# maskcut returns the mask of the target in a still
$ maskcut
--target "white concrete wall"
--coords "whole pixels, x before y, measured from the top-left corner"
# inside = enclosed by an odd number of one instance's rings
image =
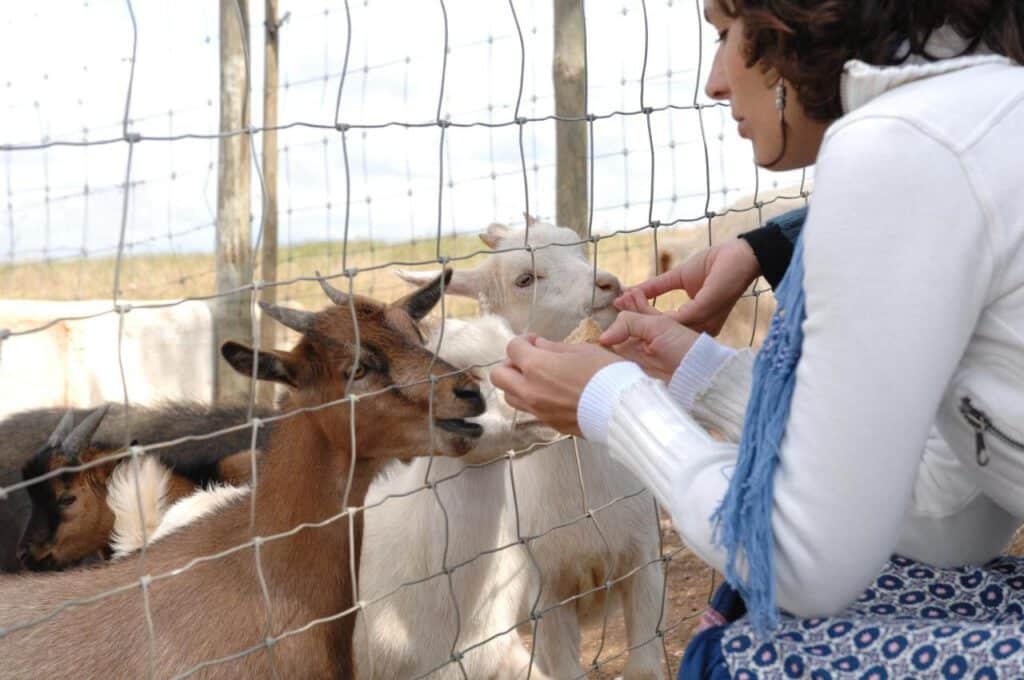
[[[41,331],[7,338],[0,343],[0,416],[35,407],[87,407],[106,401],[120,401],[124,399],[118,348],[119,315],[111,312],[89,319],[59,321]],[[125,301],[135,307],[125,315],[121,351],[128,397],[133,404],[146,405],[169,399],[209,402],[213,395],[214,363],[218,357],[212,342],[212,314],[207,302],[191,301],[163,308],[140,308],[136,305],[155,304],[161,301]],[[59,318],[84,316],[112,309],[110,300],[66,302],[60,301],[0,300],[0,329],[19,331],[37,327]]]

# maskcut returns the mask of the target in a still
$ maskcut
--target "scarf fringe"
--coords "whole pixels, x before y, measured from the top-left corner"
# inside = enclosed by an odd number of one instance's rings
[[[806,316],[803,286],[802,237],[795,246],[792,262],[776,292],[778,304],[766,340],[756,358],[753,370],[752,392],[747,408],[736,467],[724,499],[710,519],[715,523],[715,542],[727,550],[726,577],[731,585],[739,591],[748,608],[748,616],[755,633],[764,636],[778,625],[779,617],[776,602],[774,567],[774,539],[771,525],[775,473],[789,415],[803,339],[802,324]],[[738,566],[741,556],[745,563],[747,574],[746,580],[740,576]]]

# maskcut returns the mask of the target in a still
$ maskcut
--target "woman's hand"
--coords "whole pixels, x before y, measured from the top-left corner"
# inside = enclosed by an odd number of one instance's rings
[[[593,344],[568,344],[552,342],[532,335],[512,339],[507,348],[508,360],[492,369],[490,377],[493,384],[504,391],[507,403],[514,408],[530,413],[560,432],[576,435],[581,435],[577,420],[577,408],[580,397],[589,380],[606,365],[624,360],[609,351]]]
[[[628,309],[621,303],[632,291],[638,290],[647,300],[674,290],[684,290],[692,299],[677,310],[667,314],[677,321],[695,330],[717,335],[721,330],[732,308],[760,274],[760,266],[747,240],[736,238],[716,245],[692,256],[680,265],[665,273],[648,280],[632,288],[614,303],[619,310]]]
[[[669,315],[662,313],[650,305],[642,292],[635,288],[625,294],[616,301],[616,306],[622,309],[615,322],[602,334],[600,341],[602,345],[610,346],[617,354],[638,364],[650,376],[668,382],[699,334],[682,325]]]

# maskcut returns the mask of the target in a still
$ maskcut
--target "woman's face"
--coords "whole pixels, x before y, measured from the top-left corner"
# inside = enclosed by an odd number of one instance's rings
[[[773,170],[786,170],[804,167],[813,164],[828,124],[807,118],[792,88],[788,86],[784,112],[788,137],[784,139],[777,101],[777,87],[780,81],[778,74],[773,69],[765,72],[759,64],[747,68],[744,32],[742,19],[729,16],[719,4],[720,0],[705,0],[705,17],[718,33],[718,46],[705,89],[708,96],[718,101],[728,101],[740,135],[752,142],[756,162]]]

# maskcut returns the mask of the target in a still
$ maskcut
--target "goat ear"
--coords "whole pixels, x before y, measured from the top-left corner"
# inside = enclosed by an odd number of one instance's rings
[[[260,350],[256,375],[257,379],[283,383],[292,387],[297,387],[296,371],[289,360],[284,356],[274,351],[268,350]],[[226,341],[221,347],[221,355],[236,371],[245,376],[251,376],[253,372],[253,360],[255,353],[251,348],[233,341]]]
[[[453,275],[453,270],[446,268],[443,274],[432,278],[430,282],[425,285],[393,303],[393,307],[404,309],[413,319],[419,320],[426,316],[437,304],[441,298],[442,292],[446,292]]]
[[[506,225],[498,223],[492,223],[488,226],[486,231],[479,234],[479,238],[491,249],[496,249],[499,245],[501,240],[509,235],[510,231]]]
[[[444,288],[444,294],[472,298],[476,299],[481,291],[480,280],[481,274],[473,268],[466,270],[454,270]],[[435,273],[428,271],[416,271],[396,270],[395,272],[398,277],[409,283],[419,286],[423,286],[437,278]]]

